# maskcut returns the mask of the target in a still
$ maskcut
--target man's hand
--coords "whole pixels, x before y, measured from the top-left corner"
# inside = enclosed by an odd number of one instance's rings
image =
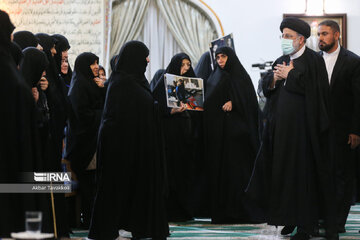
[[[222,106],[222,110],[225,112],[229,112],[232,111],[232,103],[233,102],[229,101],[227,102]]]
[[[277,73],[275,69],[273,72],[274,73],[273,80],[271,84],[270,88],[274,88],[277,81],[281,80],[282,79],[278,73]]]
[[[360,137],[358,135],[354,134],[349,134],[348,144],[350,144],[351,149],[354,149],[359,146],[360,142]]]
[[[48,84],[49,84],[47,79],[44,77],[43,76],[40,80],[40,82],[39,82],[41,90],[44,91],[48,88]]]
[[[275,74],[278,78],[279,77],[282,79],[287,79],[288,75],[289,72],[294,68],[293,61],[290,61],[288,67],[284,61],[283,64],[278,64],[275,66],[274,77],[275,79]]]

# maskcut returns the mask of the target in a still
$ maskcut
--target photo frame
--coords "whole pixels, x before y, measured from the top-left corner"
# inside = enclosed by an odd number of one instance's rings
[[[180,76],[169,74],[165,74],[164,81],[166,98],[167,100],[167,106],[170,108],[180,108],[182,104],[186,106],[186,110],[199,111],[203,111],[204,95],[203,79],[199,78],[188,77]]]
[[[234,42],[233,33],[231,33],[227,35],[214,40],[210,43],[210,52],[212,63],[213,69],[215,65],[215,53],[218,47],[225,46],[231,47],[235,52],[235,47]]]
[[[345,14],[325,14],[317,16],[313,15],[299,14],[283,14],[283,18],[290,17],[296,17],[303,20],[309,24],[311,28],[311,35],[307,41],[306,45],[315,51],[319,51],[319,49],[317,43],[318,38],[317,35],[318,24],[323,21],[326,20],[332,20],[338,23],[340,28],[340,45],[344,47],[345,49],[347,46],[347,27],[346,23],[347,19],[347,15]]]

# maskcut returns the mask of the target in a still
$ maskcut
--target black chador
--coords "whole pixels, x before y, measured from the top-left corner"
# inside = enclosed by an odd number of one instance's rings
[[[95,180],[95,154],[97,146],[98,131],[102,114],[105,98],[106,88],[101,88],[95,83],[94,79],[97,73],[92,71],[90,66],[98,62],[98,57],[92,53],[86,52],[79,55],[76,59],[74,72],[72,76],[71,84],[68,95],[71,107],[69,113],[69,118],[66,136],[66,150],[65,159],[69,160],[72,168],[78,178],[81,197],[81,206],[83,217],[83,223],[84,227],[88,227],[90,223],[92,207],[96,189],[94,184]]]
[[[0,110],[0,114],[3,118],[0,127],[0,183],[20,183],[19,178],[23,172],[31,172],[39,170],[38,166],[40,162],[40,154],[37,149],[38,145],[38,138],[36,124],[36,109],[35,102],[29,87],[18,70],[16,65],[10,52],[11,44],[11,34],[15,28],[11,22],[7,13],[0,10],[0,70],[2,74],[0,78],[1,83],[0,92],[0,99],[4,103]],[[34,194],[0,193],[0,238],[10,237],[10,232],[19,232],[24,230],[24,215],[25,211],[38,210],[36,207],[36,200]]]
[[[46,74],[45,76],[48,82],[48,87],[44,92],[39,88],[40,98],[37,104],[41,103],[41,108],[43,123],[41,134],[42,147],[42,152],[46,161],[46,165],[44,167],[46,171],[57,172],[62,172],[61,164],[64,129],[66,123],[67,113],[66,91],[64,83],[60,79],[51,50],[55,46],[56,40],[52,37],[44,33],[40,33],[35,35],[39,40],[39,44],[43,47],[43,51],[46,55],[49,64],[46,69]],[[58,225],[57,229],[59,236],[67,236],[69,231],[65,215],[66,211],[65,200],[65,194],[54,194],[55,200],[55,205],[56,209],[63,210],[57,212],[56,216]],[[44,224],[49,224],[51,227],[51,221],[45,221]]]
[[[43,52],[46,54],[49,64],[46,70],[46,78],[49,84],[48,88],[45,92],[50,115],[49,124],[49,129],[51,137],[51,150],[48,152],[52,154],[53,161],[48,165],[48,171],[60,171],[60,168],[62,156],[62,149],[64,134],[64,128],[66,123],[67,115],[67,94],[65,85],[59,76],[59,72],[58,72],[54,58],[52,55],[51,50],[55,45],[57,41],[56,39],[44,33],[40,33],[35,35],[39,40],[39,42],[43,48]]]
[[[92,53],[82,53],[77,58],[75,62],[75,68],[68,95],[71,106],[69,118],[67,141],[66,154],[65,158],[71,162],[72,169],[76,174],[80,175],[85,171],[92,159],[96,151],[98,130],[99,128],[104,102],[105,91],[98,86],[93,79],[95,77],[90,67],[90,65],[98,61],[98,57]]]
[[[190,60],[189,56],[184,53],[179,53],[172,58],[164,73],[159,79],[153,91],[154,98],[159,102],[159,107],[161,111],[161,125],[163,130],[167,169],[169,185],[168,210],[169,221],[182,221],[191,219],[194,213],[195,205],[198,200],[194,195],[195,179],[195,175],[201,172],[195,173],[196,166],[202,164],[202,155],[203,151],[202,140],[202,112],[188,111],[180,112],[171,114],[172,109],[167,107],[165,92],[164,78],[164,74],[168,73],[180,76],[182,64],[184,59]],[[181,76],[190,77],[195,77],[192,66]],[[184,87],[179,86],[178,98],[186,96]]]
[[[154,102],[148,82],[144,75],[146,69],[149,50],[143,43],[136,41],[130,41],[121,48],[117,65],[115,70],[110,77],[103,115],[100,128],[97,154],[98,160],[97,176],[98,181],[97,190],[89,236],[92,239],[114,239],[119,235],[118,230],[122,229],[132,233],[133,238],[167,239],[169,232],[165,211],[165,184],[164,163],[162,158],[160,141],[156,123],[157,119]]]
[[[50,159],[50,155],[53,151],[52,146],[48,143],[51,139],[49,131],[49,110],[45,93],[40,89],[39,84],[42,75],[49,63],[47,59],[45,54],[41,51],[34,47],[29,47],[23,50],[23,58],[20,65],[20,70],[26,82],[30,88],[34,88],[38,91],[39,95],[38,99],[36,103],[37,123],[37,128],[39,135],[39,142],[37,147],[41,153],[41,170],[46,171],[52,171],[48,168],[49,162],[53,162],[53,159]]]
[[[36,103],[37,107],[37,128],[39,135],[39,139],[37,148],[41,151],[41,165],[38,165],[38,171],[49,172],[61,172],[60,158],[56,158],[54,147],[54,140],[51,133],[50,114],[46,94],[41,89],[38,84],[43,73],[48,66],[49,62],[45,54],[41,51],[33,47],[29,47],[23,50],[24,57],[20,65],[21,71],[25,79],[31,88],[36,88],[39,93],[39,98]],[[43,217],[42,232],[54,232],[53,224],[52,207],[49,194],[37,194],[37,203],[38,207],[43,213]],[[54,194],[54,199],[56,215],[57,229],[58,236],[68,236],[69,229],[64,215],[62,214],[66,211],[65,204],[65,195],[60,193],[58,194]]]
[[[228,47],[222,47],[216,50],[216,55],[223,54],[227,56],[227,60],[223,69],[217,64],[214,71],[208,80],[205,95],[205,110],[204,114],[205,134],[206,145],[205,149],[207,160],[212,168],[210,172],[211,176],[212,192],[212,223],[219,223],[250,222],[262,221],[262,214],[248,199],[244,192],[250,177],[258,148],[259,143],[258,126],[258,105],[255,91],[251,79],[241,64],[234,51]],[[228,101],[232,101],[232,110],[225,112],[222,108]]]
[[[164,79],[162,77],[166,70],[164,69],[160,69],[158,70],[157,70],[152,79],[150,82],[150,88],[152,92],[160,79]]]
[[[211,60],[211,56],[208,50],[207,52],[203,53],[203,54],[199,60],[194,70],[195,73],[197,77],[202,78],[204,81],[204,85],[206,88],[206,82],[212,72]]]

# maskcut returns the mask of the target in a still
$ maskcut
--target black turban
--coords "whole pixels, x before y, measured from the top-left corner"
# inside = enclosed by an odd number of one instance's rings
[[[293,30],[302,35],[306,38],[310,37],[311,33],[311,30],[309,24],[302,20],[298,18],[292,17],[288,17],[284,19],[283,20],[280,26],[281,33],[285,27]]]

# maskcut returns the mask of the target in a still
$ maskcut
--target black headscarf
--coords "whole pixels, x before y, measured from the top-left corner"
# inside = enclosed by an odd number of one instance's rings
[[[62,52],[66,51],[70,49],[70,45],[66,37],[62,35],[58,34],[55,34],[51,36],[55,39],[56,39],[56,47],[55,45],[56,51],[57,52],[54,56],[55,61],[59,72],[61,72],[61,68]],[[69,64],[69,67],[70,73],[72,72]],[[69,75],[69,72],[68,73]]]
[[[211,62],[211,56],[209,51],[206,51],[201,57],[199,61],[194,70],[195,73],[197,77],[202,78],[204,81],[204,86],[206,86],[206,81],[209,77],[212,71]]]
[[[10,45],[11,41],[11,34],[15,28],[10,19],[8,14],[5,12],[1,10],[0,11],[0,46],[3,46],[7,47]]]
[[[111,71],[115,71],[118,60],[118,55],[115,55],[111,58],[110,63]]]
[[[21,48],[23,50],[28,47],[37,47],[38,43],[38,40],[34,34],[28,31],[21,31],[14,33],[14,42],[16,42]]]
[[[34,47],[29,47],[23,50],[24,57],[20,64],[20,69],[22,73],[24,78],[28,84],[31,88],[36,86],[40,80],[43,72],[45,70],[49,63],[45,54],[41,51]]]
[[[76,58],[74,70],[78,76],[80,74],[87,79],[93,79],[94,77],[93,73],[90,67],[90,65],[91,65],[97,61],[98,63],[99,59],[98,56],[97,56],[94,54],[89,52],[85,52],[81,54]]]
[[[99,65],[99,71],[102,70],[105,74],[106,77],[106,72],[104,67],[101,65]]]
[[[53,88],[56,83],[56,88],[61,89],[63,88],[58,84],[59,73],[53,56],[52,55],[51,50],[54,46],[56,44],[57,40],[49,35],[44,33],[39,33],[35,35],[39,41],[39,44],[43,47],[43,51],[46,55],[49,62],[49,64],[46,70],[46,72],[50,87]],[[54,93],[55,92],[59,90],[53,89]]]
[[[43,50],[48,57],[48,58],[51,57],[51,50],[57,42],[57,40],[51,36],[47,34],[43,33],[38,33],[35,35],[39,41],[39,43],[43,48]]]
[[[165,72],[167,70],[163,69],[158,69],[160,70],[157,70],[152,79],[150,83],[150,87],[151,91],[153,91],[156,85],[161,78]]]
[[[95,76],[94,75],[90,67],[95,61],[99,61],[99,57],[94,54],[90,52],[84,52],[77,57],[75,61],[74,72],[72,75],[71,85],[69,89],[69,95],[70,97],[71,90],[76,83],[76,81],[78,85],[85,86],[96,95],[99,90],[97,89],[99,88],[93,80]]]
[[[185,59],[189,60],[191,64],[191,62],[190,58],[187,54],[183,53],[179,53],[175,55],[174,55],[171,60],[167,68],[166,69],[166,73],[172,74],[180,76],[182,61]],[[195,77],[195,74],[193,69],[191,65],[189,69],[184,75],[181,76],[190,77]]]
[[[72,70],[69,63],[68,68],[68,72],[65,74],[61,72],[62,54],[62,52],[69,50],[71,46],[70,45],[67,38],[64,36],[60,34],[55,34],[51,36],[57,40],[55,48],[57,53],[54,56],[54,58],[58,71],[63,79],[63,80],[65,83],[67,88],[71,87],[70,86],[72,75]]]
[[[57,52],[61,53],[62,52],[70,49],[70,45],[67,38],[64,36],[60,34],[55,34],[51,36],[57,40],[56,47]]]
[[[14,60],[16,65],[19,65],[23,57],[23,55],[22,51],[20,47],[17,43],[13,42],[11,42],[10,49],[11,54]]]
[[[122,71],[127,73],[131,75],[144,76],[148,63],[146,59],[149,55],[149,50],[145,44],[139,41],[129,41],[123,45],[119,53],[118,61],[116,65],[116,71]]]

